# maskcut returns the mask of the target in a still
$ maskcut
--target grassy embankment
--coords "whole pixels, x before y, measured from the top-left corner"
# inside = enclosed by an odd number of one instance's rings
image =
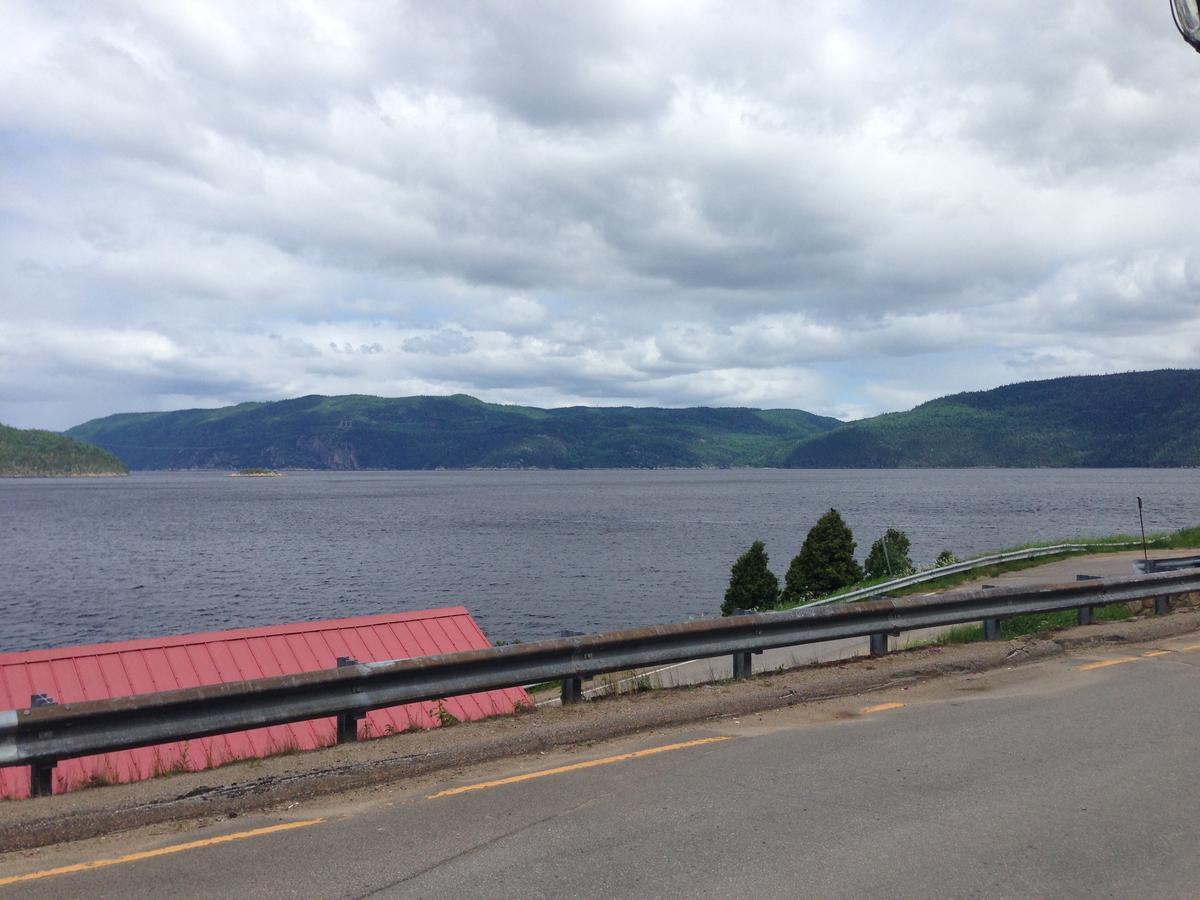
[[[1128,546],[1114,547],[1110,545],[1139,542],[1141,538],[1129,535],[1115,535],[1100,539],[1056,541],[1052,544],[1033,544],[1012,548],[1006,552],[1061,543],[1086,544],[1089,549],[990,566],[932,581],[894,592],[892,596],[948,589],[968,581],[995,576],[1007,572],[1022,570],[1073,557],[1103,553],[1126,552],[1135,548]],[[1071,627],[1077,624],[1077,613],[1073,609],[1056,612],[1025,615],[1002,620],[1000,624],[1001,640]],[[1169,533],[1161,533],[1146,537],[1148,546],[1154,550],[1200,548],[1200,525]],[[932,642],[937,645],[960,644],[984,639],[981,624],[963,624],[952,628]],[[1125,603],[1117,603],[1095,608],[1093,614],[1094,621],[1115,621],[1130,618],[1133,614]]]

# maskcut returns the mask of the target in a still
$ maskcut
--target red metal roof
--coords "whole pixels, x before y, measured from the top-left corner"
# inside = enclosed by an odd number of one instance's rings
[[[48,694],[58,703],[77,702],[331,668],[342,655],[364,662],[418,657],[492,646],[465,608],[450,608],[13,653],[0,653],[0,710],[26,708],[35,692]],[[335,719],[327,718],[64,761],[55,768],[54,791],[58,793],[91,783],[139,780],[168,772],[205,769],[232,760],[329,745],[335,741]],[[439,725],[435,703],[416,703],[372,711],[359,725],[360,739]],[[462,722],[509,712],[531,701],[524,689],[514,688],[446,698],[444,708]],[[25,767],[0,768],[0,799],[29,796],[29,770]]]

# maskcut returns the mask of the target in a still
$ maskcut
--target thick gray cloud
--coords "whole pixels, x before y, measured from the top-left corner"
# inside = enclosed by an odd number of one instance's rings
[[[468,393],[506,403],[768,404],[850,417],[904,407],[942,393],[1053,375],[1200,364],[1200,257],[1194,148],[1200,145],[1200,64],[1158,3],[889,4],[568,4],[97,4],[29,1],[0,7],[0,421],[55,429],[116,411],[203,406],[312,393]]]

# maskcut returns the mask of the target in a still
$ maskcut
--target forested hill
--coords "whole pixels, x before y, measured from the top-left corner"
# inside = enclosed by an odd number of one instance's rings
[[[799,444],[788,458],[788,466],[810,468],[845,467],[870,468],[913,467],[1075,467],[1200,466],[1200,370],[1164,370],[1113,375],[1070,377],[1017,384],[986,391],[956,394],[925,403],[908,412],[888,414],[854,422]]]
[[[108,452],[74,439],[52,432],[32,429],[26,430],[0,425],[0,477],[111,475],[124,474],[128,471],[120,461]]]
[[[607,408],[575,407],[549,410],[485,403],[469,396],[389,398],[354,395],[333,397],[313,396],[268,403],[249,403],[219,409],[115,415],[78,425],[66,433],[112,451],[133,469],[230,468],[411,469],[485,467],[532,467],[555,468],[752,466],[781,465],[796,442],[841,425],[838,420],[795,410],[760,410],[740,408]]]

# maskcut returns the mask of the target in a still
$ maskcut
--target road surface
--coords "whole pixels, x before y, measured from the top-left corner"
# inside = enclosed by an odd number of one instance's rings
[[[1200,891],[1200,792],[1194,772],[1200,751],[1200,638],[1199,634],[1135,647],[1106,647],[1011,669],[943,678],[858,698],[847,698],[487,766],[186,830],[150,830],[0,857],[0,897],[529,897],[934,896],[1195,897]]]

